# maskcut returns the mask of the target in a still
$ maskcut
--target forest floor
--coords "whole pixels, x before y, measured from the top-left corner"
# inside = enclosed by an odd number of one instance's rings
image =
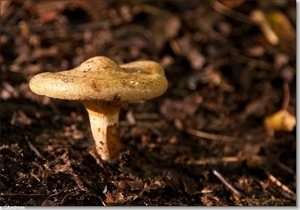
[[[0,206],[43,206],[157,206],[296,206],[296,130],[294,126],[296,111],[296,2],[287,0],[277,1],[202,1],[198,0],[182,1],[151,1],[141,0],[119,1],[33,1],[14,0],[1,2],[0,54],[1,80]],[[80,102],[55,99],[34,94],[29,88],[28,82],[36,74],[47,71],[56,72],[74,68],[89,58],[100,55],[107,56],[119,64],[137,60],[155,60],[163,66],[169,83],[167,91],[161,96],[151,100],[132,102],[122,108],[120,115],[120,136],[124,147],[116,163],[99,165],[90,153],[93,143],[87,112]],[[266,118],[280,110],[284,113],[279,120],[270,122],[278,124],[277,128],[264,124]]]

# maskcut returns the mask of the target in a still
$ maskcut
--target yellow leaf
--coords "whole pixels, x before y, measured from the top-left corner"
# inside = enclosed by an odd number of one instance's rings
[[[285,131],[292,132],[296,124],[296,118],[295,116],[290,114],[288,111],[282,109],[264,118],[264,124],[267,129],[271,131]]]
[[[281,51],[290,55],[290,56],[294,56],[296,52],[296,31],[294,27],[290,21],[285,14],[279,11],[274,11],[267,14],[266,17],[268,21],[268,22],[276,35],[278,36],[279,40],[279,46],[278,46]]]

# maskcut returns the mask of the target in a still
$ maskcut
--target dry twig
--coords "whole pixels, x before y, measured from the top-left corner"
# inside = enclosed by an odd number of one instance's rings
[[[224,179],[226,178],[222,178],[224,177],[217,171],[213,169],[212,171],[215,176],[227,187],[239,198],[242,196],[240,192],[237,190]]]
[[[283,89],[284,97],[282,105],[282,110],[287,110],[289,103],[290,99],[290,95],[289,86],[287,81],[284,81],[283,84]]]
[[[39,158],[44,159],[44,158],[40,153],[36,147],[29,141],[27,136],[25,136],[25,137],[30,148]]]
[[[253,21],[250,20],[247,16],[243,14],[233,10],[227,7],[218,1],[212,1],[210,5],[211,7],[220,13],[224,15],[232,18],[239,21],[249,24],[254,25]]]
[[[263,69],[269,71],[273,71],[273,65],[271,63],[261,60],[252,58],[238,54],[232,53],[233,58],[236,62],[243,63],[249,66],[258,68]]]
[[[198,137],[207,139],[212,140],[228,142],[232,142],[236,140],[236,138],[228,136],[220,135],[213,134],[197,130],[189,128],[188,129],[187,127],[186,132],[190,134]]]
[[[209,158],[197,160],[190,160],[185,163],[187,164],[204,165],[208,164],[212,165],[217,164],[223,162],[237,162],[241,160],[237,157],[233,156],[226,156],[228,157],[213,158]]]
[[[283,184],[271,174],[266,170],[264,170],[264,171],[268,177],[269,180],[277,186],[280,190],[280,194],[281,194],[285,197],[294,201],[296,201],[296,194],[285,185]]]

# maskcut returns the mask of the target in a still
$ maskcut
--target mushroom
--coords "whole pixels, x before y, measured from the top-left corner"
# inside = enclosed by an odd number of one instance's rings
[[[98,56],[89,59],[74,69],[60,72],[46,72],[36,75],[30,80],[29,87],[34,93],[60,99],[76,100],[82,102],[88,112],[91,129],[95,143],[95,153],[100,156],[102,160],[111,162],[115,160],[122,148],[122,144],[119,135],[119,116],[120,108],[125,105],[130,101],[145,100],[157,97],[163,94],[167,90],[168,83],[161,65],[153,61],[136,61],[121,65],[120,66],[110,59],[103,56]]]

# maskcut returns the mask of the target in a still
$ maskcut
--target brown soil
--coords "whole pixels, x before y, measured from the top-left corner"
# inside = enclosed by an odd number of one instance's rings
[[[0,40],[1,84],[0,205],[5,206],[99,206],[103,205],[134,206],[162,205],[183,206],[296,206],[296,129],[273,131],[264,126],[264,118],[278,111],[284,106],[291,115],[296,115],[296,90],[295,23],[296,6],[295,1],[235,1],[236,5],[229,1],[142,1],[31,1],[13,0],[1,2],[1,35]],[[37,95],[29,90],[28,81],[36,74],[47,71],[55,72],[73,68],[89,58],[98,55],[106,56],[120,63],[148,59],[162,63],[170,85],[166,93],[153,100],[133,102],[122,108],[120,115],[120,135],[124,147],[116,164],[98,164],[90,153],[93,143],[86,111],[80,102],[54,99]],[[274,44],[250,18],[253,11],[259,9],[267,18],[271,29],[279,39],[279,44]],[[283,89],[283,84],[287,84],[288,89]]]

